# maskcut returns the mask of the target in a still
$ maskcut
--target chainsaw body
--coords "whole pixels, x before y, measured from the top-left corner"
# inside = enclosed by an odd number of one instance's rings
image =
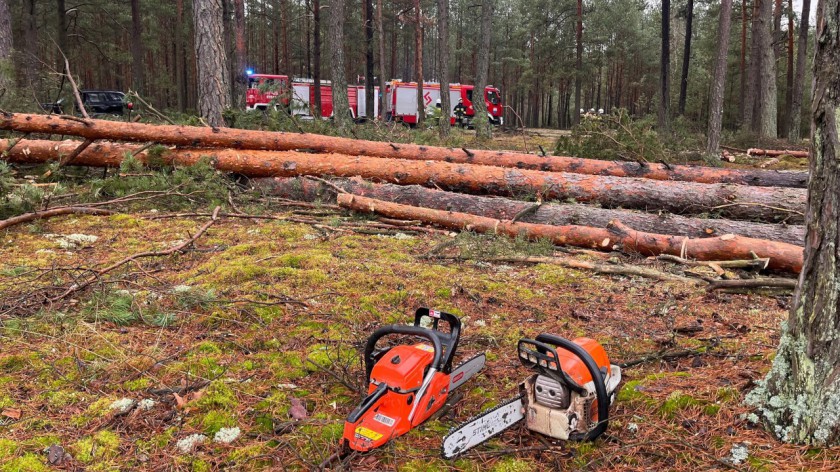
[[[447,399],[452,384],[460,385],[461,378],[450,378],[453,358],[458,346],[461,326],[460,320],[452,314],[421,308],[416,311],[414,326],[390,325],[378,329],[368,340],[364,355],[369,393],[359,406],[351,412],[345,424],[342,442],[346,448],[363,452],[379,447],[395,437],[402,435],[425,421],[443,406]],[[391,335],[405,335],[422,338],[424,342],[410,345],[400,345],[380,351],[375,350],[378,340]],[[427,317],[432,319],[432,329],[421,327],[421,321]],[[445,332],[438,329],[441,319],[449,325],[449,331]],[[464,377],[465,372],[459,372],[454,375]],[[480,362],[483,367],[483,355]]]
[[[597,341],[587,338],[577,338],[571,341],[548,334],[541,334],[535,340],[523,339],[519,341],[518,350],[520,361],[527,367],[538,372],[520,384],[527,428],[550,437],[563,440],[593,440],[606,429],[609,407],[621,377],[620,367],[611,365],[604,349]]]

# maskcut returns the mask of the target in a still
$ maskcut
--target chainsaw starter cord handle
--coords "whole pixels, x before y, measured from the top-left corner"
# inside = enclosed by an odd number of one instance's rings
[[[584,363],[592,377],[598,403],[598,423],[596,427],[582,436],[579,440],[590,441],[594,440],[606,431],[608,424],[609,407],[610,405],[609,397],[606,391],[605,379],[596,362],[587,351],[580,346],[566,339],[546,333],[537,336],[535,340],[555,345],[573,353]]]
[[[386,325],[376,330],[368,340],[365,348],[364,357],[366,368],[366,377],[369,382],[370,377],[375,361],[372,355],[375,349],[376,343],[383,337],[394,334],[422,337],[430,341],[433,346],[434,352],[434,356],[431,364],[435,369],[439,369],[442,352],[441,341],[435,332],[421,327],[401,325]]]

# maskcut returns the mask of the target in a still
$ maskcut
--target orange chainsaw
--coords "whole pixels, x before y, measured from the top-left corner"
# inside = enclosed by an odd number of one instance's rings
[[[381,446],[391,439],[402,435],[427,420],[445,404],[450,393],[473,376],[484,367],[486,356],[482,353],[452,369],[452,362],[460,339],[461,323],[456,315],[420,307],[415,314],[414,325],[387,325],[374,332],[367,342],[364,353],[367,380],[369,384],[368,394],[357,408],[351,412],[345,424],[341,448],[346,452],[352,450],[364,452]],[[398,335],[422,338],[423,342],[411,345],[399,345],[381,350],[376,350],[377,341],[392,335]],[[420,327],[425,317],[431,320],[431,328]],[[441,321],[448,325],[447,332],[438,328]]]
[[[442,445],[443,458],[452,458],[484,442],[523,420],[528,429],[556,439],[567,440],[594,440],[607,429],[609,408],[621,378],[620,367],[611,364],[604,349],[597,341],[586,338],[577,338],[572,341],[549,334],[541,334],[534,339],[521,339],[518,344],[518,358],[525,367],[536,372],[520,384],[520,395],[507,401],[453,429],[444,439]]]

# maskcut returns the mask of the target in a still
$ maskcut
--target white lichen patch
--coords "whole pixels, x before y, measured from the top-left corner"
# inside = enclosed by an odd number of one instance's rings
[[[222,427],[215,435],[213,441],[218,443],[229,444],[236,440],[240,436],[241,432],[239,427],[234,427],[230,428],[226,427]]]
[[[730,454],[725,460],[733,465],[738,465],[743,463],[749,458],[749,454],[748,443],[734,443],[730,450]]]
[[[158,403],[153,400],[148,398],[142,400],[138,403],[138,407],[142,410],[145,411],[149,411]]]
[[[190,292],[192,290],[192,286],[186,285],[180,284],[182,285],[177,285],[172,288],[172,292],[176,294],[181,294]]]
[[[60,248],[67,250],[80,248],[95,243],[99,238],[98,236],[75,233],[74,234],[64,235],[48,233],[44,235],[44,236],[57,242]]]
[[[208,438],[202,434],[193,434],[180,440],[176,443],[176,447],[181,453],[186,454],[192,452],[195,448],[198,445],[205,442]]]
[[[118,412],[123,413],[129,411],[135,404],[135,400],[128,398],[123,398],[116,400],[110,404],[109,409],[113,410],[117,410]]]

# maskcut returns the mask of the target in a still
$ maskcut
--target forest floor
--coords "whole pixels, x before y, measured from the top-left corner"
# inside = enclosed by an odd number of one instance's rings
[[[750,420],[742,398],[769,368],[791,294],[713,294],[698,286],[633,277],[605,276],[549,264],[525,265],[486,262],[496,256],[550,254],[557,250],[546,244],[464,234],[402,232],[327,205],[303,208],[240,194],[221,205],[243,213],[269,215],[273,219],[219,218],[183,252],[161,257],[143,257],[98,277],[90,287],[76,292],[73,285],[129,255],[172,248],[197,235],[216,202],[178,213],[153,199],[133,203],[111,216],[68,216],[15,226],[0,233],[0,471],[93,470],[313,470],[336,451],[346,416],[358,404],[363,386],[361,355],[365,340],[383,323],[410,323],[415,309],[425,305],[461,316],[465,328],[456,362],[486,351],[487,367],[460,389],[464,397],[444,415],[373,452],[330,464],[334,469],[422,471],[455,470],[508,472],[542,470],[835,470],[840,450],[783,445]],[[528,375],[516,358],[516,341],[545,332],[569,338],[586,335],[603,343],[613,363],[626,365],[607,434],[594,443],[552,442],[518,426],[451,462],[440,459],[440,442],[451,427],[516,394],[518,383]],[[639,257],[612,255],[613,259],[680,272],[684,270]],[[32,308],[32,302],[67,290],[72,295]],[[436,257],[426,257],[432,248],[449,241],[456,243]],[[90,191],[82,184],[69,193]]]

